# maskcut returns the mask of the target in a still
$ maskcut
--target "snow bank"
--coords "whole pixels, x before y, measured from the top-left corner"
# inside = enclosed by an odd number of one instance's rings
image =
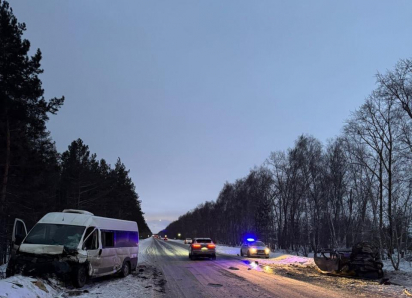
[[[270,252],[269,259],[264,259],[260,258],[259,263],[279,265],[290,265],[290,264],[306,266],[313,266],[314,264],[313,258],[299,256],[287,254],[283,252]],[[240,247],[234,247],[222,245],[217,245],[216,248],[217,252],[221,254],[233,255],[240,256]]]
[[[0,297],[3,298],[49,298],[58,296],[58,292],[43,280],[20,276],[21,275],[17,275],[12,277],[5,279],[0,280]]]
[[[400,285],[406,288],[412,293],[412,263],[402,259],[400,263],[400,270],[396,271],[394,269],[392,265],[390,260],[383,260],[385,278],[388,278],[390,283],[392,283]]]

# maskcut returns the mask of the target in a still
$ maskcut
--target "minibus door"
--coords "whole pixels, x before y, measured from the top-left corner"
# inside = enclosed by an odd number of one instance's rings
[[[16,218],[14,223],[12,235],[12,247],[11,256],[15,255],[19,247],[26,236],[27,235],[27,231],[26,226],[23,220]]]
[[[99,275],[100,273],[101,261],[101,257],[100,257],[102,252],[99,239],[99,230],[96,228],[92,227],[87,230],[86,235],[93,231],[92,233],[84,243],[84,247],[87,251],[87,258],[89,262],[90,266],[89,271],[89,275],[92,276]],[[90,232],[88,231],[91,230]]]

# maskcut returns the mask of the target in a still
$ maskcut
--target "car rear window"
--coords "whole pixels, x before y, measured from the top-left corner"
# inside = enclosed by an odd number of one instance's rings
[[[196,242],[201,243],[210,243],[213,241],[210,239],[196,239]]]

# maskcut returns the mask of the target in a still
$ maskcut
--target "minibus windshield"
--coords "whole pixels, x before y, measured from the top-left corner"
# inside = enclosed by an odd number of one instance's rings
[[[34,226],[24,241],[25,244],[62,245],[70,249],[75,249],[78,245],[85,229],[85,227],[83,226],[64,225],[58,224],[45,224],[41,223]]]

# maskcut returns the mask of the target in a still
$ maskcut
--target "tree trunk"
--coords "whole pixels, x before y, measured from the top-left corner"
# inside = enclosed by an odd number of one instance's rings
[[[0,214],[1,214],[4,219],[5,217],[3,216],[5,211],[6,194],[8,179],[8,175],[10,163],[10,142],[11,144],[10,137],[10,130],[8,117],[6,115],[6,154],[4,170],[2,185],[1,192],[1,197],[0,201],[1,203]]]

